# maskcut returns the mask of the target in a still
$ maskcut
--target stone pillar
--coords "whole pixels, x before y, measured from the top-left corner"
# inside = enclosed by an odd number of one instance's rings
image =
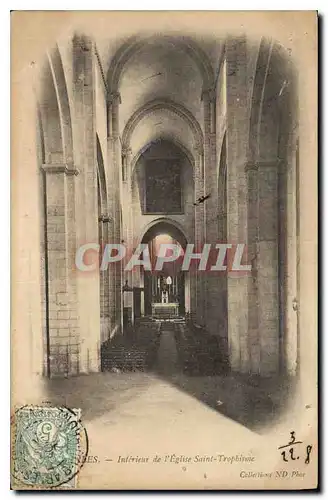
[[[110,96],[109,97],[107,100],[107,136],[110,137],[111,137],[113,133],[112,128],[112,100]]]
[[[127,183],[130,189],[131,183],[131,166],[132,154],[132,150],[130,147],[126,147],[122,149],[122,182]]]
[[[108,200],[109,212],[113,220],[109,237],[109,242],[114,243],[121,243],[121,216],[120,201],[122,196],[121,189],[123,190],[122,161],[122,156],[119,132],[119,106],[121,99],[119,92],[112,92],[109,97],[108,110],[109,131],[108,144]],[[110,266],[109,278],[110,282],[109,286],[111,303],[110,308],[110,313],[113,320],[113,326],[111,336],[121,330],[123,321],[122,310],[122,263],[120,262]]]
[[[47,283],[48,316],[47,321],[48,339],[48,376],[66,376],[79,373],[80,369],[79,353],[80,349],[80,340],[76,296],[74,266],[75,249],[74,212],[74,199],[75,181],[74,176],[79,172],[72,167],[62,164],[44,164],[42,168],[45,173],[46,206],[45,223],[45,271]]]
[[[107,187],[108,199],[109,219],[107,225],[107,243],[111,244],[116,243],[115,238],[114,213],[115,213],[115,183],[114,176],[113,153],[113,147],[112,138],[108,138],[108,167],[107,171],[108,185]],[[108,300],[109,322],[109,333],[110,337],[116,332],[115,309],[115,283],[116,281],[115,266],[109,263],[108,270]]]
[[[285,352],[284,367],[289,375],[295,375],[297,372],[299,332],[298,333],[299,298],[298,282],[299,278],[299,258],[298,251],[299,239],[298,214],[299,206],[298,193],[299,189],[298,184],[298,149],[297,146],[287,164],[284,162],[286,189],[284,205],[286,213],[286,252],[285,269],[282,269],[282,273],[285,273],[285,301],[282,305],[285,309],[286,320],[285,323],[285,336],[284,340]]]
[[[75,161],[80,173],[76,181],[75,211],[76,215],[76,241],[78,246],[88,243],[99,244],[98,227],[98,210],[96,142],[94,88],[94,48],[90,37],[76,35],[73,41],[73,54],[74,118],[73,137]],[[96,271],[88,272],[77,271],[77,290],[79,310],[80,344],[80,371],[84,373],[99,371],[100,367],[100,300],[99,265]]]
[[[242,243],[247,245],[247,175],[245,169],[247,158],[249,135],[249,119],[247,111],[247,90],[249,84],[247,78],[247,60],[246,39],[244,35],[237,38],[228,38],[226,46],[227,74],[227,228],[228,244]],[[249,364],[248,327],[248,282],[249,276],[229,273],[227,278],[228,300],[228,335],[230,362],[232,370],[243,372],[248,372],[250,368]]]
[[[111,328],[111,321],[109,307],[110,307],[109,288],[109,268],[105,269],[107,270],[101,271],[100,269],[100,275],[101,279],[100,284],[100,289],[102,305],[101,310],[101,343],[109,339]],[[104,213],[100,215],[99,222],[101,230],[100,233],[101,235],[99,243],[102,250],[102,252],[104,251],[106,244],[110,241],[108,240],[109,230],[109,225],[113,222],[111,218],[108,213]],[[101,254],[100,265],[103,255],[103,253]]]
[[[205,201],[204,208],[204,214],[205,236],[206,243],[211,244],[213,249],[218,241],[218,221],[217,217],[218,211],[218,193],[216,160],[216,118],[215,114],[216,106],[216,93],[213,88],[202,93],[202,97],[204,112],[204,181],[205,188],[204,191],[206,195],[210,194],[210,198]],[[206,290],[204,306],[205,308],[205,320],[207,330],[215,335],[219,335],[218,323],[219,319],[218,310],[219,290],[217,274],[208,271],[204,277]]]
[[[251,364],[252,373],[257,373],[264,376],[279,373],[280,346],[279,331],[279,275],[278,252],[278,184],[279,162],[276,158],[271,160],[250,163],[247,169],[249,182],[249,257],[252,262],[252,280],[249,286],[249,333]]]
[[[203,325],[205,320],[204,311],[204,272],[197,272],[199,261],[195,260],[190,273],[191,277],[191,315],[193,320],[199,324]],[[201,145],[197,145],[194,149],[194,158],[195,156],[194,172],[195,200],[204,195],[204,160],[203,149]],[[204,204],[195,205],[194,225],[195,223],[195,247],[194,251],[198,253],[202,251],[203,247],[205,234],[204,217]]]
[[[110,94],[110,100],[109,98],[110,103],[111,115],[111,136],[115,137],[119,137],[119,106],[121,103],[121,96],[119,92],[115,91]]]
[[[250,356],[250,371],[254,374],[260,374],[261,353],[259,323],[259,313],[258,275],[258,263],[257,259],[258,253],[258,234],[259,218],[258,173],[257,165],[254,162],[247,165],[246,169],[248,184],[248,249],[249,261],[252,266],[252,275],[248,285],[248,304],[249,308],[248,315],[248,329]]]
[[[221,148],[218,181],[218,231],[218,241],[220,242],[227,243],[227,186],[226,141],[225,138]],[[217,285],[219,292],[219,300],[217,313],[219,317],[218,326],[218,333],[222,341],[222,350],[225,359],[228,360],[228,354],[229,350],[228,345],[228,322],[227,299],[228,301],[227,293],[227,272],[223,271],[218,275]]]
[[[279,164],[277,159],[270,161],[262,161],[258,163],[258,172],[259,220],[259,225],[257,249],[257,265],[259,320],[260,346],[261,363],[259,372],[263,375],[277,374],[279,370],[279,305],[278,274],[278,174]]]
[[[124,226],[123,231],[123,237],[127,252],[127,257],[131,254],[134,244],[133,239],[134,235],[133,220],[133,210],[132,187],[132,151],[130,147],[125,147],[122,151],[122,156],[123,192],[122,198],[125,202],[122,204],[123,222]],[[129,286],[140,286],[140,283],[135,280],[132,271],[124,272],[124,283],[127,279]]]
[[[132,151],[130,147],[126,147],[122,149],[122,185],[123,183],[122,192],[122,198],[124,202],[122,206],[123,219],[124,229],[122,227],[122,232],[125,242],[132,245],[133,229],[133,220],[132,197],[132,170],[131,172]]]

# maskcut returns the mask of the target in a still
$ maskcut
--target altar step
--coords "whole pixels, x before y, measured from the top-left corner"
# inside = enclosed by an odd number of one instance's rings
[[[177,303],[167,303],[163,304],[159,303],[153,303],[152,306],[152,315],[154,318],[163,319],[174,318],[178,316],[179,314],[179,307]]]
[[[185,324],[186,320],[184,316],[161,317],[153,316],[144,316],[146,317],[139,318],[136,322],[137,325],[143,325],[148,324],[146,325],[160,324],[164,322],[174,323],[181,324]]]

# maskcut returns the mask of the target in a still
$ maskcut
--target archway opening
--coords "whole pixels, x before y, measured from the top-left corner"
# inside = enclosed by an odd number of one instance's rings
[[[183,316],[189,308],[189,281],[185,271],[181,269],[184,252],[187,242],[183,233],[174,225],[164,220],[162,220],[147,230],[142,239],[142,243],[148,245],[150,260],[152,264],[152,271],[143,271],[144,295],[144,307],[145,315],[160,319],[172,319]]]

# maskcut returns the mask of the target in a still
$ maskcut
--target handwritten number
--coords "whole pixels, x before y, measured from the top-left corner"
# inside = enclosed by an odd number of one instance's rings
[[[307,456],[305,460],[305,464],[309,464],[310,462],[310,454],[312,450],[312,446],[310,445],[308,445],[306,449]]]
[[[289,444],[293,444],[295,441],[295,431],[291,431],[290,434],[290,439],[291,437]]]
[[[290,448],[288,449],[289,455],[289,459],[293,461],[297,460],[300,458],[294,456],[294,452],[295,446],[292,445],[301,445],[303,441],[296,441],[295,432],[296,431],[291,431],[290,434],[290,439],[288,443],[288,444],[280,446],[278,449],[286,448]],[[307,445],[306,449],[306,453],[305,464],[309,464],[310,462],[310,456],[312,449],[312,445]],[[281,451],[281,454],[284,462],[288,462],[289,461],[286,456],[287,451]]]

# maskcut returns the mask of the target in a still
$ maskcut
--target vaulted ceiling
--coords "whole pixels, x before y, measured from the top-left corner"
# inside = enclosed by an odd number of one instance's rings
[[[189,149],[196,145],[197,139],[195,128],[203,129],[202,92],[214,85],[216,69],[224,46],[224,40],[208,40],[189,37],[165,35],[130,36],[119,45],[118,41],[105,47],[104,42],[97,47],[107,79],[109,92],[119,92],[121,99],[119,110],[119,126],[121,138],[125,136],[129,128],[129,144],[135,154],[147,144],[160,137],[173,138]]]
[[[202,76],[193,59],[181,48],[168,39],[162,39],[148,42],[137,51],[126,64],[123,69],[119,87],[122,99],[120,110],[120,126],[122,132],[129,118],[136,109],[157,98],[167,98],[184,105],[201,122],[200,103],[202,84]]]

